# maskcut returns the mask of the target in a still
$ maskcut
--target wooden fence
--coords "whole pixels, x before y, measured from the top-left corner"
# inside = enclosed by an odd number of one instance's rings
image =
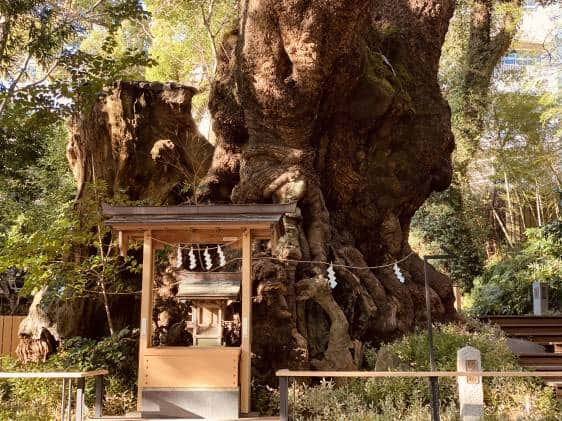
[[[562,371],[395,371],[293,371],[286,369],[276,371],[276,375],[279,379],[280,401],[280,421],[289,421],[289,381],[298,378],[336,378],[340,377],[357,378],[394,378],[398,377],[407,378],[423,378],[460,377],[525,377],[560,378],[562,375]],[[438,398],[434,401],[432,397],[432,403],[438,412],[439,405]],[[438,414],[434,413],[433,420],[439,419]]]
[[[17,346],[19,341],[18,334],[18,330],[20,323],[26,316],[0,316],[0,356],[15,356],[15,350]]]
[[[74,421],[84,421],[86,409],[84,396],[85,386],[85,379],[91,377],[95,377],[95,417],[102,419],[102,411],[104,396],[103,376],[107,375],[108,371],[104,369],[79,372],[0,372],[0,380],[5,379],[35,379],[39,378],[46,379],[62,379],[60,415],[60,421],[72,421],[71,415],[73,380],[76,386],[75,411]]]

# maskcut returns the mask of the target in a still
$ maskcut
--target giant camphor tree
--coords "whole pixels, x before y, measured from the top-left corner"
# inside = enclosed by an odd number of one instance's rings
[[[256,252],[276,255],[279,260],[254,260],[254,366],[258,373],[270,373],[272,367],[285,366],[342,369],[358,367],[364,343],[376,343],[406,333],[425,319],[423,261],[409,248],[408,239],[410,219],[432,191],[445,190],[451,181],[454,142],[450,126],[450,110],[440,91],[437,78],[441,49],[454,8],[453,0],[282,0],[242,0],[238,27],[226,33],[218,53],[217,70],[211,90],[209,106],[217,142],[206,175],[199,184],[196,201],[241,203],[298,202],[298,212],[283,219],[284,233],[275,250]],[[193,159],[186,155],[191,143],[200,141],[189,116],[191,92],[182,86],[123,84],[74,122],[69,155],[82,187],[94,178],[93,169],[97,169],[96,154],[104,159],[105,171],[96,173],[108,185],[130,194],[132,200],[147,198],[144,187],[156,188],[158,171],[169,171],[156,199],[161,204],[178,202],[178,189],[185,174],[194,175]],[[450,279],[430,269],[432,315],[439,320],[456,318]],[[334,262],[338,285],[331,290],[325,277],[328,262]],[[391,265],[398,260],[406,282],[402,283],[396,278]]]
[[[259,356],[268,353],[273,362],[281,358],[272,351],[291,343],[292,358],[299,357],[316,368],[350,369],[357,364],[362,344],[407,332],[424,318],[423,267],[420,257],[410,254],[408,231],[411,217],[432,191],[445,189],[450,184],[452,141],[449,107],[443,99],[436,79],[441,48],[454,5],[448,1],[329,1],[246,1],[243,5],[239,28],[226,36],[209,104],[218,141],[202,195],[212,201],[253,202],[299,202],[299,212],[284,219],[286,233],[275,253],[280,257],[317,262],[330,262],[355,267],[375,266],[399,260],[407,282],[400,284],[389,267],[377,270],[336,267],[339,286],[330,291],[325,278],[326,264],[311,263],[289,264],[259,261],[254,268],[256,282],[272,295],[281,294],[286,300],[263,300],[255,314],[255,345]],[[433,270],[430,275],[432,308],[436,319],[455,317],[451,282]]]

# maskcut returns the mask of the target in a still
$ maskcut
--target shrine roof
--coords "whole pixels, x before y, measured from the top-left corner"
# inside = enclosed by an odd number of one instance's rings
[[[241,274],[230,272],[191,272],[183,270],[178,272],[175,276],[179,280],[177,298],[198,299],[233,299],[237,297],[240,291],[241,281]]]
[[[158,229],[183,225],[194,226],[246,226],[267,227],[279,222],[282,216],[287,213],[292,213],[296,211],[296,203],[289,204],[251,204],[205,205],[146,207],[102,205],[103,215],[108,218],[104,223],[116,229]]]

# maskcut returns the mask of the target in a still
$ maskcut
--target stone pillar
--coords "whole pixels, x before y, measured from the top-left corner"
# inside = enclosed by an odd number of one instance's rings
[[[544,283],[538,282],[534,282],[532,287],[533,289],[533,312],[535,316],[541,316],[545,314],[548,310],[548,285]]]
[[[462,376],[457,377],[459,393],[460,417],[462,421],[473,421],[480,420],[484,413],[483,390],[482,377],[478,376]],[[469,345],[458,350],[457,355],[457,370],[461,372],[481,371],[481,356],[479,350]]]

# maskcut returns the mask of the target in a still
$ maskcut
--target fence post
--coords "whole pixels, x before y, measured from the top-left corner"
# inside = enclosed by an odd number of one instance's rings
[[[65,415],[65,398],[66,384],[66,380],[64,377],[62,380],[61,405],[61,421],[64,421]]]
[[[67,395],[67,406],[66,404],[67,417],[68,421],[71,421],[71,417],[72,397],[72,378],[68,378],[67,381],[68,386]]]
[[[95,415],[98,419],[102,417],[103,408],[104,386],[103,379],[103,375],[96,376],[95,393]]]
[[[480,420],[484,413],[483,390],[482,377],[476,376],[457,376],[459,396],[460,413],[461,421],[475,421]],[[464,372],[475,372],[481,371],[481,356],[479,350],[469,345],[458,350],[457,355],[457,371]]]
[[[82,377],[77,380],[76,395],[76,421],[84,421],[84,393],[85,379]]]
[[[533,299],[533,314],[536,316],[541,316],[548,312],[548,285],[545,283],[537,282],[532,283]]]
[[[280,400],[280,421],[288,421],[288,377],[280,376],[279,378]]]

